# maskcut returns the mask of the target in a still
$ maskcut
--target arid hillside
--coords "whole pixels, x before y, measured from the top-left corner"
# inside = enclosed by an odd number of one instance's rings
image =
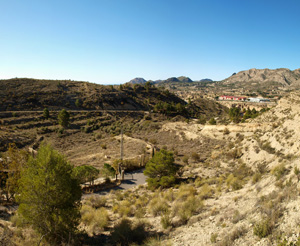
[[[81,110],[83,109],[92,110],[150,110],[159,102],[176,103],[186,104],[185,102],[172,94],[167,94],[151,86],[147,88],[143,86],[107,86],[85,82],[51,80],[21,79],[0,80],[0,111],[11,111],[16,110],[21,111],[28,110],[42,110],[46,107],[52,110],[66,108],[66,109]]]
[[[153,150],[165,149],[173,152],[175,163],[181,167],[176,183],[173,187],[150,190],[144,185],[126,191],[118,190],[109,193],[84,197],[82,211],[83,218],[79,227],[86,231],[90,238],[83,245],[117,245],[124,236],[130,246],[142,237],[146,245],[200,246],[209,245],[296,245],[299,241],[300,201],[299,190],[300,168],[299,161],[300,137],[299,133],[300,107],[300,95],[295,92],[280,100],[278,105],[254,119],[247,119],[245,123],[236,123],[224,124],[217,119],[217,125],[199,124],[198,120],[180,120],[156,113],[132,112],[131,114],[115,112],[106,113],[92,112],[72,114],[72,126],[82,122],[80,129],[70,128],[60,132],[54,124],[55,115],[48,126],[29,125],[28,131],[18,124],[18,116],[22,120],[22,115],[7,118],[1,129],[7,132],[7,139],[14,135],[19,136],[21,132],[40,137],[35,140],[37,145],[41,137],[67,156],[70,161],[76,165],[89,164],[101,169],[104,162],[112,164],[115,159],[119,158],[120,148],[120,126],[124,128],[124,159],[133,162],[139,162],[144,154],[148,160]],[[1,222],[2,227],[9,226],[12,240],[19,240],[21,233],[25,239],[29,232],[23,231],[17,234],[15,224],[4,218]],[[120,231],[122,222],[126,228],[125,232]],[[115,235],[116,231],[123,233],[121,237]],[[24,124],[42,124],[37,121]],[[136,237],[129,237],[135,232]],[[7,209],[11,214],[15,211]]]
[[[292,71],[288,69],[284,68],[277,69],[271,70],[273,69],[257,69],[253,68],[245,71],[241,71],[222,81],[221,82],[222,85],[233,86],[235,87],[248,88],[246,89],[258,87],[261,89],[265,89],[270,86],[272,89],[277,89],[281,87],[295,88],[299,88],[300,82],[300,68]]]

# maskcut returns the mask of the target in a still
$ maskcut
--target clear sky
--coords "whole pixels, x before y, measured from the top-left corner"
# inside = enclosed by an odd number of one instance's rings
[[[135,77],[142,77],[148,80],[164,79],[175,76],[187,76],[194,80],[209,78],[216,80],[224,79],[233,73],[252,68],[288,68],[292,70],[300,68],[300,13],[300,0],[271,1],[267,0],[69,0],[0,0],[0,79],[20,77],[47,79],[66,79],[87,81],[104,84],[126,82]]]

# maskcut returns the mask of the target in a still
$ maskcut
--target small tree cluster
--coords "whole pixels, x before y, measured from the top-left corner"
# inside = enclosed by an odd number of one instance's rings
[[[157,112],[167,115],[174,114],[185,114],[187,112],[185,106],[180,103],[177,103],[176,105],[173,103],[169,104],[171,103],[164,102],[160,102],[156,104],[154,108],[154,111]]]

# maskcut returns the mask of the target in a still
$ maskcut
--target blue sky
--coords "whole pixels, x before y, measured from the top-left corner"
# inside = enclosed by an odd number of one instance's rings
[[[288,68],[292,70],[299,68],[300,46],[300,33],[299,29],[300,19],[300,1],[296,0],[277,1],[259,0],[79,0],[0,0],[0,79],[23,77],[46,79],[66,79],[88,81],[102,84],[123,83],[135,77],[142,77],[148,80],[164,79],[175,76],[187,76],[194,80],[209,78],[216,80],[224,79],[233,73],[252,68]]]

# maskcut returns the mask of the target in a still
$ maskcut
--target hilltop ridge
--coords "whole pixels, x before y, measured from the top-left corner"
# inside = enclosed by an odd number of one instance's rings
[[[237,73],[222,81],[223,84],[227,85],[236,83],[247,86],[247,83],[257,83],[261,85],[273,83],[273,85],[284,87],[300,87],[300,69],[293,70],[293,71],[286,68],[272,69],[260,69],[252,68],[252,69],[241,71]]]

